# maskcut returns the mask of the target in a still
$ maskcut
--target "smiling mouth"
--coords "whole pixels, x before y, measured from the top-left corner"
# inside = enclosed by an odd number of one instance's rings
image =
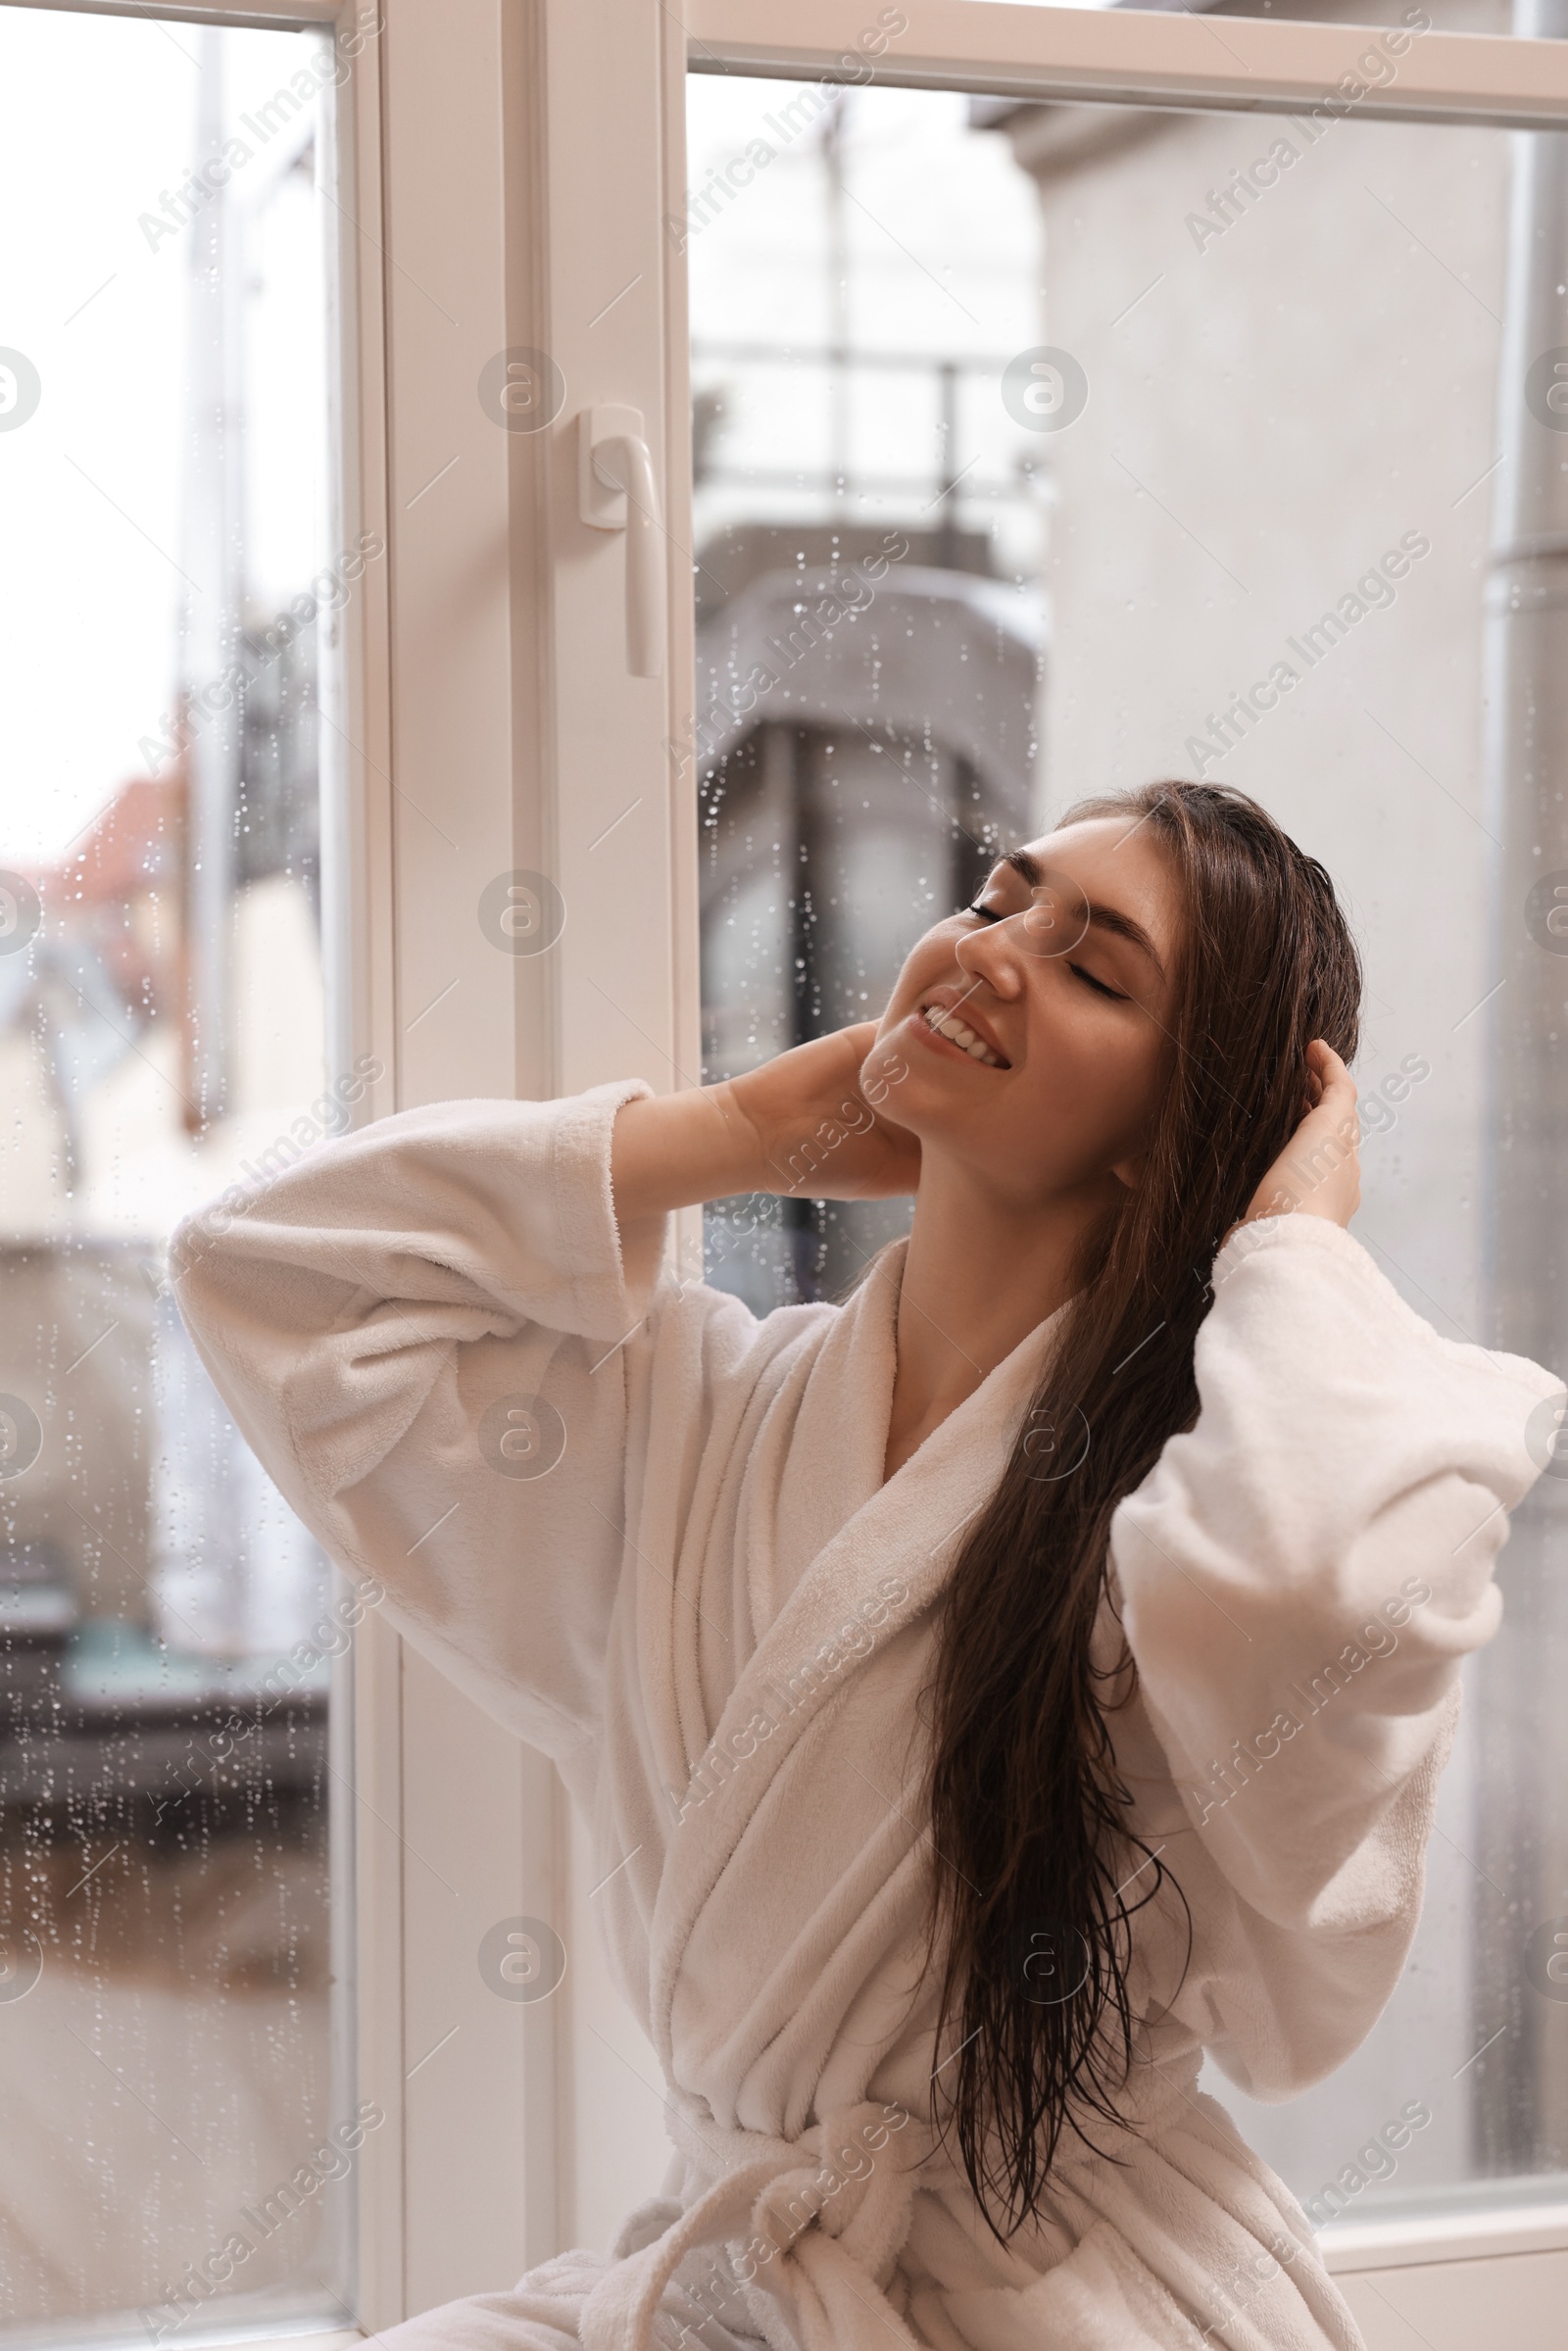
[[[1011,1065],[970,1028],[958,1013],[939,1004],[933,1003],[922,1007],[919,1015],[933,1032],[943,1037],[982,1064],[996,1069],[1006,1069]]]

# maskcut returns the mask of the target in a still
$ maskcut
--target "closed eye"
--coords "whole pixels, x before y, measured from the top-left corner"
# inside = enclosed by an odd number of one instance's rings
[[[1067,967],[1080,982],[1101,995],[1118,1002],[1131,1002],[1131,998],[1124,993],[1116,990],[1096,977],[1080,964],[1069,962]],[[1009,918],[1003,910],[988,906],[977,900],[961,910],[980,917],[990,923],[997,923]]]
[[[1085,968],[1075,963],[1069,963],[1068,967],[1082,983],[1099,993],[1115,1001],[1126,1002],[1132,1000],[1123,993],[1115,990],[1094,976]]]

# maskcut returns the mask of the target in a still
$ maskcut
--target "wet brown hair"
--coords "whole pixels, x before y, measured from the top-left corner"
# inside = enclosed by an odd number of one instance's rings
[[[1128,1984],[1132,1918],[1170,1877],[1130,1829],[1105,1714],[1131,1688],[1124,1670],[1109,1689],[1090,1650],[1103,1592],[1110,1515],[1198,1413],[1193,1349],[1209,1305],[1212,1257],[1308,1107],[1307,1044],[1321,1037],[1348,1061],[1357,1048],[1360,961],[1328,875],[1247,795],[1211,784],[1173,781],[1077,804],[1061,822],[1117,815],[1148,826],[1177,881],[1184,924],[1174,976],[1165,1088],[1152,1122],[1144,1180],[1085,1241],[1060,1337],[997,1491],[964,1544],[944,1599],[928,1704],[933,1739],[929,1792],[936,1869],[928,1957],[945,1941],[938,2034],[940,2113],[994,2233],[1010,2234],[1039,2208],[1060,2136],[1097,2117],[1116,2122],[1115,2092],[1131,2060],[1133,2020]],[[1054,1961],[1065,1973],[1043,1987],[1038,1968]],[[1042,1999],[1083,1973],[1071,1996]],[[1131,1903],[1121,1895],[1145,1856]]]

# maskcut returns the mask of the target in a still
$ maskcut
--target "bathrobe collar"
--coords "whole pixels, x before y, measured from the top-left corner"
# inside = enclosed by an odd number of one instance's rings
[[[770,1618],[715,1731],[748,1717],[761,1682],[811,1654],[891,1579],[908,1588],[886,1619],[887,1631],[916,1618],[939,1593],[956,1557],[959,1536],[994,1491],[1007,1462],[1062,1310],[1038,1325],[885,1483],[883,1474],[897,1367],[897,1319],[907,1244],[902,1240],[884,1254],[827,1330],[799,1411],[777,1497],[782,1516],[829,1513],[821,1544]]]
[[[693,1923],[736,1849],[769,1784],[813,1720],[901,1631],[926,1615],[948,1582],[965,1532],[993,1494],[1006,1465],[1064,1309],[1039,1324],[886,1482],[882,1480],[896,1368],[896,1323],[905,1253],[904,1243],[883,1253],[872,1273],[832,1320],[798,1388],[781,1393],[772,1409],[795,1414],[771,1513],[775,1525],[837,1513],[841,1522],[809,1558],[761,1633],[713,1729],[709,1753],[742,1739],[759,1714],[774,1727],[764,1739],[750,1738],[746,1770],[722,1779],[687,1812],[671,1840],[658,1894],[652,1943],[673,1969]]]

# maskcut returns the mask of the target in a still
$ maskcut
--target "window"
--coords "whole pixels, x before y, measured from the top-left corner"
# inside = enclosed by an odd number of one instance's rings
[[[1166,771],[1230,777],[1253,788],[1340,875],[1368,955],[1363,1234],[1396,1283],[1444,1331],[1551,1354],[1555,1260],[1528,1137],[1549,1132],[1548,1079],[1523,1004],[1551,996],[1542,899],[1556,862],[1526,726],[1554,699],[1544,602],[1555,473],[1549,245],[1562,74],[1554,52],[1479,55],[1411,16],[1367,29],[1054,19],[955,7],[823,21],[795,38],[744,7],[711,6],[691,19],[685,169],[664,224],[687,281],[691,361],[696,696],[672,754],[698,787],[704,1073],[712,1077],[872,1005],[905,945],[1028,805],[1054,811],[1079,792]],[[1471,1671],[1466,1726],[1446,1788],[1422,1932],[1396,2001],[1352,2065],[1286,2111],[1243,2110],[1244,2127],[1307,2201],[1370,2334],[1462,2340],[1488,2296],[1505,2290],[1519,2329],[1544,2325],[1550,2247],[1564,2244],[1563,2063],[1548,1960],[1561,1907],[1538,1772],[1549,1739],[1555,1491],[1519,1515],[1506,1567],[1509,1630]],[[890,1209],[728,1202],[708,1215],[708,1273],[758,1303],[837,1292],[895,1222]]]
[[[697,445],[694,550],[706,1075],[729,1075],[808,1035],[876,1013],[913,938],[971,892],[1001,847],[1038,834],[1079,796],[1169,773],[1235,782],[1255,793],[1337,876],[1366,954],[1361,1238],[1411,1303],[1446,1334],[1549,1353],[1554,1340],[1515,1264],[1550,1283],[1556,1249],[1539,1179],[1512,1170],[1549,1122],[1551,1072],[1521,1058],[1525,1014],[1507,991],[1549,984],[1542,826],[1518,746],[1485,726],[1488,661],[1503,707],[1556,708],[1561,675],[1517,605],[1538,575],[1556,448],[1547,370],[1537,363],[1536,273],[1556,269],[1539,195],[1564,172],[1561,135],[1299,113],[1268,120],[698,73],[690,85],[687,240]],[[1547,1567],[1557,1537],[1552,1485],[1518,1515],[1505,1563],[1506,1631],[1471,1670],[1467,1721],[1446,1784],[1421,1930],[1398,1994],[1363,2049],[1324,2086],[1279,2110],[1208,2082],[1337,2244],[1363,2223],[1564,2200],[1568,2033],[1542,1960],[1560,1904],[1547,1861],[1566,1834],[1537,1777],[1557,1734],[1547,1659],[1562,1632]],[[767,1305],[846,1289],[906,1204],[727,1202],[710,1216],[710,1276]],[[1385,1627],[1304,1692],[1312,1713],[1394,1651]],[[1414,40],[1397,28],[1367,43],[1392,78]],[[1246,1801],[1247,1759],[1216,1768],[1215,1801]]]
[[[1496,1302],[1516,1345],[1550,1357],[1556,1264],[1530,1165],[1498,1138],[1550,1151],[1540,1087],[1498,1006],[1548,1000],[1555,963],[1519,909],[1568,862],[1548,784],[1533,830],[1507,796],[1555,747],[1481,721],[1552,710],[1556,315],[1507,208],[1549,222],[1568,71],[1551,43],[1456,40],[1474,10],[1391,50],[1400,8],[1368,8],[1379,25],[907,0],[898,12],[693,0],[686,12],[569,0],[501,10],[253,4],[186,17],[6,7],[9,171],[57,191],[85,91],[99,109],[91,158],[34,237],[29,310],[0,334],[39,374],[4,363],[0,439],[13,544],[7,638],[50,691],[6,697],[15,755],[52,786],[11,812],[0,859],[39,896],[29,973],[70,910],[75,979],[47,999],[54,1035],[84,1028],[90,948],[149,1045],[129,984],[170,946],[121,838],[54,821],[73,793],[85,828],[172,711],[182,589],[136,524],[176,560],[190,378],[235,349],[189,335],[191,226],[144,234],[196,160],[199,63],[220,35],[230,105],[256,121],[302,59],[318,76],[314,169],[271,180],[293,115],[230,182],[255,244],[206,290],[249,353],[248,505],[221,544],[268,626],[350,549],[366,561],[205,734],[245,780],[234,882],[296,926],[256,941],[252,1074],[276,1111],[259,1150],[363,1067],[355,1117],[449,1096],[564,1093],[631,1071],[668,1088],[871,999],[906,932],[1040,796],[1199,763],[1259,789],[1348,881],[1370,951],[1368,1236],[1460,1331]],[[220,1939],[165,1987],[120,1965],[157,1876],[148,1837],[111,1850],[155,1754],[143,1722],[83,1781],[70,1876],[42,1793],[8,1766],[7,1888],[32,1886],[41,1976],[0,2010],[0,2068],[55,2001],[110,1984],[111,2002],[73,2013],[106,2127],[142,2131],[151,2283],[84,2261],[120,2239],[93,2179],[81,2265],[47,2275],[24,2246],[14,2327],[110,2336],[211,2249],[171,2185],[208,2176],[145,2114],[171,2007],[200,2017],[205,2067],[170,2068],[248,2208],[280,2178],[240,2082],[273,2017],[272,2113],[313,2140],[369,2098],[384,2112],[242,2310],[243,2264],[202,2329],[376,2327],[613,2231],[662,2174],[662,2085],[596,1954],[594,1878],[551,1778],[370,1615],[321,1690],[306,1685],[215,1778],[180,1864]],[[1510,1627],[1477,1672],[1411,1979],[1355,2069],[1250,2129],[1306,2196],[1356,2169],[1330,2229],[1371,2343],[1547,2342],[1566,2263],[1560,2016],[1532,1943],[1565,1904],[1551,1742],[1553,1481],[1506,1555]],[[285,1577],[203,1576],[187,1531],[253,1474],[170,1379],[98,1368],[160,1309],[141,1267],[184,1200],[128,1177],[157,1135],[124,1050],[114,1070],[62,1062],[96,1191],[19,1165],[57,1218],[6,1249],[70,1251],[74,1297],[27,1307],[52,1351],[6,1376],[45,1436],[32,1468],[4,1478],[14,1759],[23,1651],[128,1660],[149,1595],[80,1529],[81,1595],[27,1543],[28,1479],[70,1461],[76,1506],[175,1603],[223,1628],[222,1690],[276,1641]],[[681,1246],[759,1302],[846,1280],[880,1227],[728,1203]],[[58,1391],[87,1378],[107,1414],[164,1411],[208,1475],[137,1536],[108,1447],[48,1450]],[[596,408],[647,447],[664,566],[581,514],[578,447]],[[550,2001],[500,2000],[479,1966],[486,1936],[521,1916],[555,1924],[569,1965]],[[301,1967],[328,1919],[334,1993],[263,1971],[239,1988],[235,1863],[271,1906],[254,1948]],[[545,953],[519,955],[480,922],[481,901],[545,877],[565,915]],[[67,2169],[109,2158],[40,2109],[13,2137],[0,2212],[21,2228],[46,2128]],[[743,625],[779,642],[776,684],[735,707]],[[63,673],[45,609],[85,618]],[[727,174],[756,134],[776,151],[743,188]],[[218,869],[189,936],[212,958]],[[13,1084],[45,1083],[26,1022]],[[319,912],[298,826],[318,823]],[[812,904],[787,904],[805,851]]]
[[[243,28],[3,8],[4,169],[14,216],[30,223],[12,253],[0,403],[8,543],[0,1031],[10,1119],[0,1164],[0,1235],[6,1295],[0,1561],[5,2158],[0,2197],[0,2325],[28,2337],[122,2330],[168,2341],[211,2326],[341,2327],[352,2314],[353,2173],[383,2110],[358,2103],[344,1963],[354,1831],[342,1667],[361,1610],[258,1467],[204,1377],[165,1278],[164,1244],[176,1217],[231,1180],[285,1163],[351,1122],[374,1066],[334,1063],[322,819],[340,786],[341,621],[386,546],[338,529],[326,357],[334,108],[356,53],[323,30]]]

